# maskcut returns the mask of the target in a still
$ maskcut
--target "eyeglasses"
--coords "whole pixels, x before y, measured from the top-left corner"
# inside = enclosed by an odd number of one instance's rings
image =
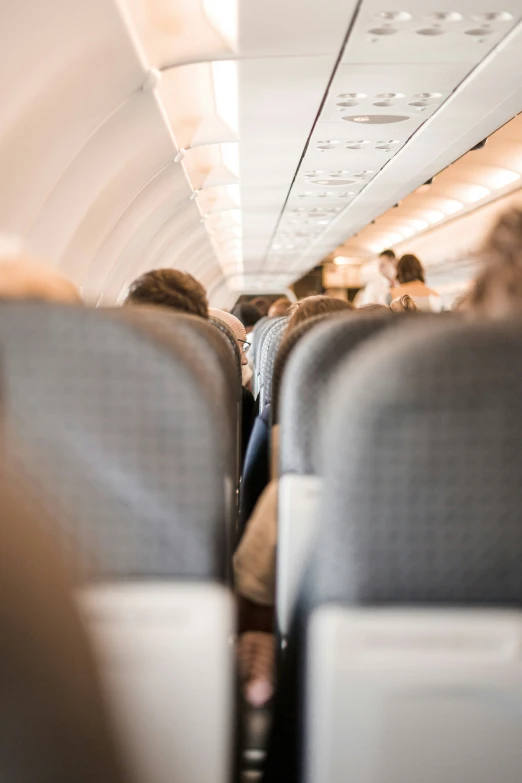
[[[238,339],[238,341],[241,345],[242,350],[245,355],[249,352],[251,345],[248,341],[245,341]]]

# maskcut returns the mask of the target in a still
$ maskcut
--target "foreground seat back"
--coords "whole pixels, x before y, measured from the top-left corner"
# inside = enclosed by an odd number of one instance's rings
[[[290,333],[284,335],[275,359],[272,383],[272,424],[275,425],[279,423],[280,396],[283,376],[287,366],[289,359],[297,344],[307,333],[317,325],[332,317],[332,313],[325,313],[307,319],[292,329]]]
[[[288,321],[287,317],[275,318],[270,327],[263,336],[263,340],[261,348],[259,375],[260,379],[259,393],[260,397],[260,412],[262,412],[267,405],[271,403],[272,393],[272,384],[274,368],[277,352],[283,337]]]
[[[131,311],[109,311],[27,304],[3,304],[0,308],[1,387],[8,468],[34,485],[80,570],[85,587],[80,599],[86,607],[124,737],[144,780],[162,783],[171,778],[175,756],[177,781],[207,781],[209,764],[218,780],[227,781],[231,773],[233,711],[233,668],[229,640],[234,628],[231,598],[223,584],[227,578],[231,511],[226,501],[236,459],[226,404],[228,383],[221,360],[228,355],[234,373],[233,357],[225,342],[223,358],[217,355],[212,340],[223,338],[212,325],[188,316],[152,315]],[[195,752],[193,737],[196,724],[202,752]],[[199,620],[213,615],[215,623],[202,626]],[[168,770],[160,750],[170,749]],[[196,691],[209,696],[204,706]]]
[[[317,537],[310,570],[300,601],[302,628],[308,627],[307,671],[305,681],[306,727],[301,756],[305,781],[338,783],[347,779],[419,781],[512,781],[522,777],[522,612],[522,529],[519,516],[522,503],[522,461],[520,457],[522,422],[522,324],[432,323],[392,332],[372,344],[372,352],[360,352],[339,371],[331,399],[337,417],[326,426],[324,458],[325,489],[321,515],[327,522]]]
[[[323,396],[339,364],[348,355],[366,340],[376,335],[397,320],[392,315],[374,316],[349,313],[331,317],[323,324],[318,324],[309,335],[304,336],[291,355],[283,378],[279,400],[280,420],[280,479],[279,484],[276,612],[277,626],[283,641],[288,629],[292,608],[315,525],[317,504],[321,487],[319,458],[321,454],[319,434],[319,424]]]

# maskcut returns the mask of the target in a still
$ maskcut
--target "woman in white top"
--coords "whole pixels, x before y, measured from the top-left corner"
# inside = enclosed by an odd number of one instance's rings
[[[391,297],[393,301],[407,294],[413,299],[419,310],[435,312],[440,312],[442,309],[442,300],[439,294],[425,284],[425,276],[423,266],[417,257],[412,254],[406,254],[400,259],[397,266],[397,281],[399,285],[391,290]]]

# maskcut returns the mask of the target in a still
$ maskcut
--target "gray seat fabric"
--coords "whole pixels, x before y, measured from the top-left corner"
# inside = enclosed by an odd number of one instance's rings
[[[228,434],[225,397],[215,393],[228,388],[211,341],[220,334],[206,322],[181,315],[147,316],[137,310],[107,311],[34,304],[1,304],[0,313],[1,384],[5,439],[9,468],[37,486],[44,506],[58,523],[86,579],[167,577],[223,580],[226,573],[226,554],[230,511],[226,511],[225,480],[234,466],[233,438]]]
[[[255,324],[252,335],[252,351],[255,364],[256,353],[259,343],[260,336],[268,324],[269,320],[267,316],[264,316]]]
[[[265,316],[258,321],[254,327],[253,334],[252,349],[254,353],[254,366],[259,368],[261,344],[265,333],[272,323],[272,320]]]
[[[319,474],[318,460],[320,453],[318,431],[321,395],[328,384],[335,369],[345,356],[366,340],[398,321],[392,314],[366,315],[349,312],[345,314],[330,316],[327,323],[321,324],[299,342],[289,359],[282,384],[280,396],[280,418],[281,424],[280,447],[280,464],[282,473],[296,473],[304,475]]]
[[[522,335],[520,324],[473,324],[450,322],[418,325],[415,330],[402,329],[372,344],[372,353],[356,355],[341,370],[334,383],[337,387],[331,401],[338,411],[337,427],[327,426],[324,468],[326,485],[324,511],[330,523],[322,535],[315,570],[313,601],[343,600],[352,603],[426,603],[520,605],[522,601],[522,527],[519,520],[522,501],[522,461],[520,457],[522,414]]]
[[[284,335],[276,355],[273,373],[272,386],[272,424],[277,424],[279,421],[280,393],[283,375],[290,357],[295,347],[302,337],[317,325],[332,317],[331,313],[324,313],[317,316],[312,317],[297,325],[288,335]]]
[[[264,334],[262,339],[259,368],[260,384],[259,392],[260,394],[260,414],[266,406],[271,403],[272,381],[275,361],[278,349],[288,322],[288,317],[274,318],[270,326]]]
[[[242,365],[242,357],[235,337],[231,329],[222,321],[217,318],[210,317],[208,321],[212,324],[224,335],[232,351],[236,367],[238,377],[241,385]]]
[[[280,710],[272,738],[267,780],[288,782],[302,779],[298,766],[303,750],[301,731],[293,718],[303,710],[304,654],[307,621],[314,608],[333,603],[349,606],[441,606],[520,607],[522,603],[522,527],[519,520],[522,501],[522,462],[520,452],[522,421],[522,323],[472,324],[453,319],[429,318],[379,336],[347,358],[331,381],[322,419],[325,446],[320,467],[325,479],[321,517],[329,523],[319,527],[294,619],[278,704]]]

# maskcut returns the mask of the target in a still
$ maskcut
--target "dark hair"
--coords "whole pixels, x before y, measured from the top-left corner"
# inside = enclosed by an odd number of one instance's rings
[[[267,315],[270,304],[269,300],[264,297],[256,297],[250,301],[250,304],[254,306],[258,309],[262,317]]]
[[[414,254],[407,254],[402,256],[397,265],[397,279],[400,285],[401,284],[418,281],[425,282],[424,269],[419,259]]]
[[[386,257],[391,258],[389,259],[394,260],[396,259],[396,255],[394,251],[390,249],[385,250],[379,254],[379,258]]]
[[[296,326],[309,318],[325,313],[330,313],[349,310],[354,310],[353,305],[348,301],[322,295],[314,295],[301,300],[291,306],[289,313],[290,317],[287,327],[286,334],[293,330]]]
[[[159,269],[145,273],[133,282],[125,303],[138,304],[162,305],[176,310],[208,319],[208,302],[204,287],[190,274],[178,270],[168,269]]]
[[[239,319],[246,328],[254,326],[262,317],[261,313],[256,307],[249,303],[237,304],[230,313]]]

